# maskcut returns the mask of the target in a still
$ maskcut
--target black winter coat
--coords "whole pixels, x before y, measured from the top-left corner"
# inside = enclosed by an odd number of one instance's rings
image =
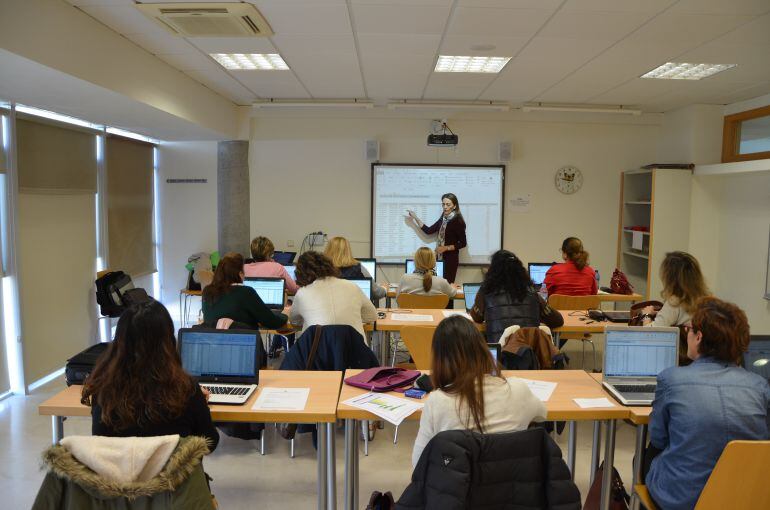
[[[485,435],[465,430],[444,431],[436,435],[425,448],[412,475],[412,481],[396,504],[396,510],[457,510],[464,509],[513,510],[581,510],[580,494],[561,455],[560,449],[541,427],[523,431]]]
[[[349,368],[358,368],[365,369],[379,366],[379,362],[372,351],[364,342],[360,334],[353,327],[346,325],[323,326],[318,348],[310,370],[325,371],[343,371]],[[316,328],[320,326],[313,326],[308,328],[296,342],[286,355],[281,365],[280,370],[305,370],[308,358],[311,350]]]

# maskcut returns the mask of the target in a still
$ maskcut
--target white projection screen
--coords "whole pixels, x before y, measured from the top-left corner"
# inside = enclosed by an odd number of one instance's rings
[[[371,253],[378,263],[403,263],[404,259],[412,257],[417,248],[425,245],[435,248],[437,235],[428,236],[406,219],[407,209],[413,210],[422,221],[429,226],[438,220],[441,214],[441,196],[445,193],[453,193],[457,196],[461,212],[466,223],[467,248],[461,251],[460,264],[488,264],[490,255],[501,248],[503,227],[504,181],[505,166],[390,164],[372,164],[372,212]]]

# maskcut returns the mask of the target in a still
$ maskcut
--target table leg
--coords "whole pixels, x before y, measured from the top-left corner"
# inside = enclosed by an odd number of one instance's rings
[[[577,432],[577,421],[568,421],[568,454],[567,463],[571,474],[571,478],[574,482],[575,474],[576,450]]]
[[[336,422],[322,424],[327,428],[327,471],[326,475],[327,479],[327,510],[336,510],[336,429]]]
[[[616,420],[606,420],[606,429],[605,448],[603,474],[600,504],[600,510],[610,510],[612,478],[614,459],[614,449],[616,426]]]
[[[317,464],[318,472],[317,489],[318,497],[317,506],[318,510],[325,510],[327,502],[327,491],[328,487],[327,480],[327,446],[327,430],[324,423],[319,423],[317,427]]]
[[[260,438],[260,453],[261,455],[265,455],[266,451],[266,442],[265,438],[266,432],[266,428],[261,431]]]
[[[647,424],[641,424],[636,426],[636,444],[633,465],[632,487],[642,482],[643,457],[647,439]],[[633,497],[631,501],[631,510],[638,510],[639,506],[639,502],[638,498]]]
[[[595,474],[598,468],[600,460],[601,440],[601,421],[597,420],[593,422],[593,437],[591,454],[590,475],[590,485],[592,485],[594,480]]]
[[[387,331],[379,331],[380,345],[380,362],[381,366],[387,366],[388,364],[389,353],[391,340],[391,332]]]
[[[345,510],[356,510],[359,508],[358,503],[358,472],[359,468],[358,463],[359,459],[357,434],[358,432],[358,422],[353,419],[345,419],[345,452],[344,497],[344,506]]]
[[[52,443],[54,446],[58,444],[63,437],[63,425],[65,417],[61,416],[52,416]]]

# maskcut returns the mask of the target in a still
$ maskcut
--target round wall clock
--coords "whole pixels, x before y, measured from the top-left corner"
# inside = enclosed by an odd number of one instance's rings
[[[581,171],[577,168],[573,166],[564,166],[557,170],[555,177],[555,187],[561,192],[565,194],[572,194],[578,191],[582,187],[583,181],[583,177]]]

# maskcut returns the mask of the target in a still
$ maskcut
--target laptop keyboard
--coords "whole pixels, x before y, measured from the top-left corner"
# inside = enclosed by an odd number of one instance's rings
[[[249,391],[249,387],[220,386],[219,386],[204,385],[203,387],[207,389],[211,394],[216,395],[244,395]]]
[[[654,393],[656,389],[656,385],[652,384],[642,385],[619,385],[615,384],[614,387],[616,390],[622,393]]]

